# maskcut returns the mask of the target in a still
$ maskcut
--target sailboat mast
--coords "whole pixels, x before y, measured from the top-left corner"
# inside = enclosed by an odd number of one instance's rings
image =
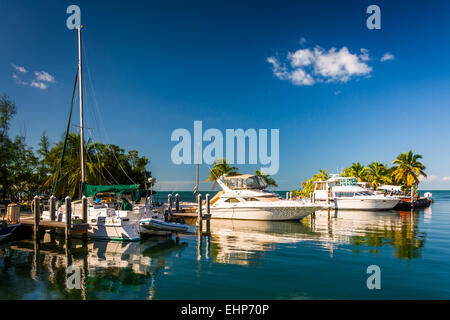
[[[85,175],[84,152],[84,137],[83,114],[83,94],[82,71],[82,59],[81,36],[81,29],[84,27],[81,25],[78,29],[78,52],[79,56],[78,69],[78,82],[79,90],[80,112],[80,134],[81,166],[81,184],[85,183]]]
[[[196,178],[196,201],[198,204],[199,187],[199,149],[198,147],[197,158],[197,164],[196,169],[197,167]]]

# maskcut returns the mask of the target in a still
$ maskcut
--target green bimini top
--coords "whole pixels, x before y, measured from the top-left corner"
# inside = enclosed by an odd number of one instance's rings
[[[96,194],[101,193],[105,193],[109,192],[113,193],[117,196],[121,194],[134,191],[139,193],[139,185],[136,184],[132,185],[90,185],[86,183],[84,183],[82,187],[82,194],[88,197],[94,197]]]

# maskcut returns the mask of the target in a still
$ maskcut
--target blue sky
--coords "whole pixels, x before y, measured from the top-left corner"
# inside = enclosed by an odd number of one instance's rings
[[[2,49],[0,53],[0,92],[8,94],[17,103],[18,113],[13,122],[11,134],[26,134],[27,143],[36,147],[43,130],[54,143],[63,136],[77,63],[76,32],[66,29],[66,8],[72,4],[80,5],[87,62],[85,66],[86,115],[89,134],[97,141],[117,144],[127,149],[136,149],[151,160],[150,167],[162,190],[192,190],[195,177],[195,165],[173,165],[169,154],[176,143],[170,141],[171,133],[178,128],[193,130],[193,120],[202,120],[204,129],[280,129],[280,170],[275,176],[281,190],[297,188],[303,179],[308,178],[320,169],[335,172],[357,161],[366,164],[375,160],[389,163],[400,153],[411,149],[423,155],[429,179],[423,182],[422,188],[450,189],[450,131],[448,127],[450,116],[450,66],[448,59],[450,48],[450,3],[446,1],[154,1],[23,1],[0,0],[0,28],[2,35]],[[376,3],[381,9],[381,30],[369,30],[366,26],[366,7]],[[343,74],[333,73],[334,57],[354,70]],[[298,53],[297,58],[312,55],[313,63],[294,65],[288,54]],[[314,84],[294,82],[303,71],[312,78]],[[253,171],[261,165],[240,165],[241,171]],[[208,175],[208,167],[202,164],[200,178],[204,181]],[[272,56],[283,70],[274,70],[274,64],[267,61]],[[394,59],[379,61],[388,52]],[[204,183],[200,189],[209,189]]]

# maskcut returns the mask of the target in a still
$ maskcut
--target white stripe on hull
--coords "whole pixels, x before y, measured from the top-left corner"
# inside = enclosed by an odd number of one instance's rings
[[[345,209],[368,210],[389,210],[394,208],[400,200],[394,199],[385,199],[387,200],[373,199],[344,199],[334,199],[335,208],[340,209]]]

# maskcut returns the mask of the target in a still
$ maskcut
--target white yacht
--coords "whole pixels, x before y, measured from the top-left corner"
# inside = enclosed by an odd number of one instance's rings
[[[250,220],[276,220],[280,221],[285,220],[299,220],[312,213],[326,206],[303,201],[284,200],[277,194],[267,190],[267,185],[262,177],[251,175],[240,175],[238,176],[222,177],[216,181],[220,186],[223,189],[211,199],[210,208],[211,218]]]
[[[126,241],[137,241],[141,239],[140,234],[139,220],[148,216],[149,214],[144,205],[135,205],[132,211],[126,210],[116,210],[113,203],[103,202],[95,203],[90,197],[88,203],[88,220],[89,228],[87,234],[89,238],[100,239]],[[76,201],[72,203],[72,220],[82,220],[82,214],[81,201]],[[66,209],[64,204],[57,209],[55,220],[61,222],[66,221]],[[42,211],[42,220],[50,220],[50,215],[49,211]]]
[[[372,192],[367,188],[358,183],[357,179],[353,177],[340,177],[334,174],[331,178],[325,181],[318,181],[315,185],[314,197],[317,202],[333,201],[335,209],[347,209],[370,210],[389,210],[394,208],[400,200],[399,197],[393,196],[389,196],[382,194],[376,194]]]

